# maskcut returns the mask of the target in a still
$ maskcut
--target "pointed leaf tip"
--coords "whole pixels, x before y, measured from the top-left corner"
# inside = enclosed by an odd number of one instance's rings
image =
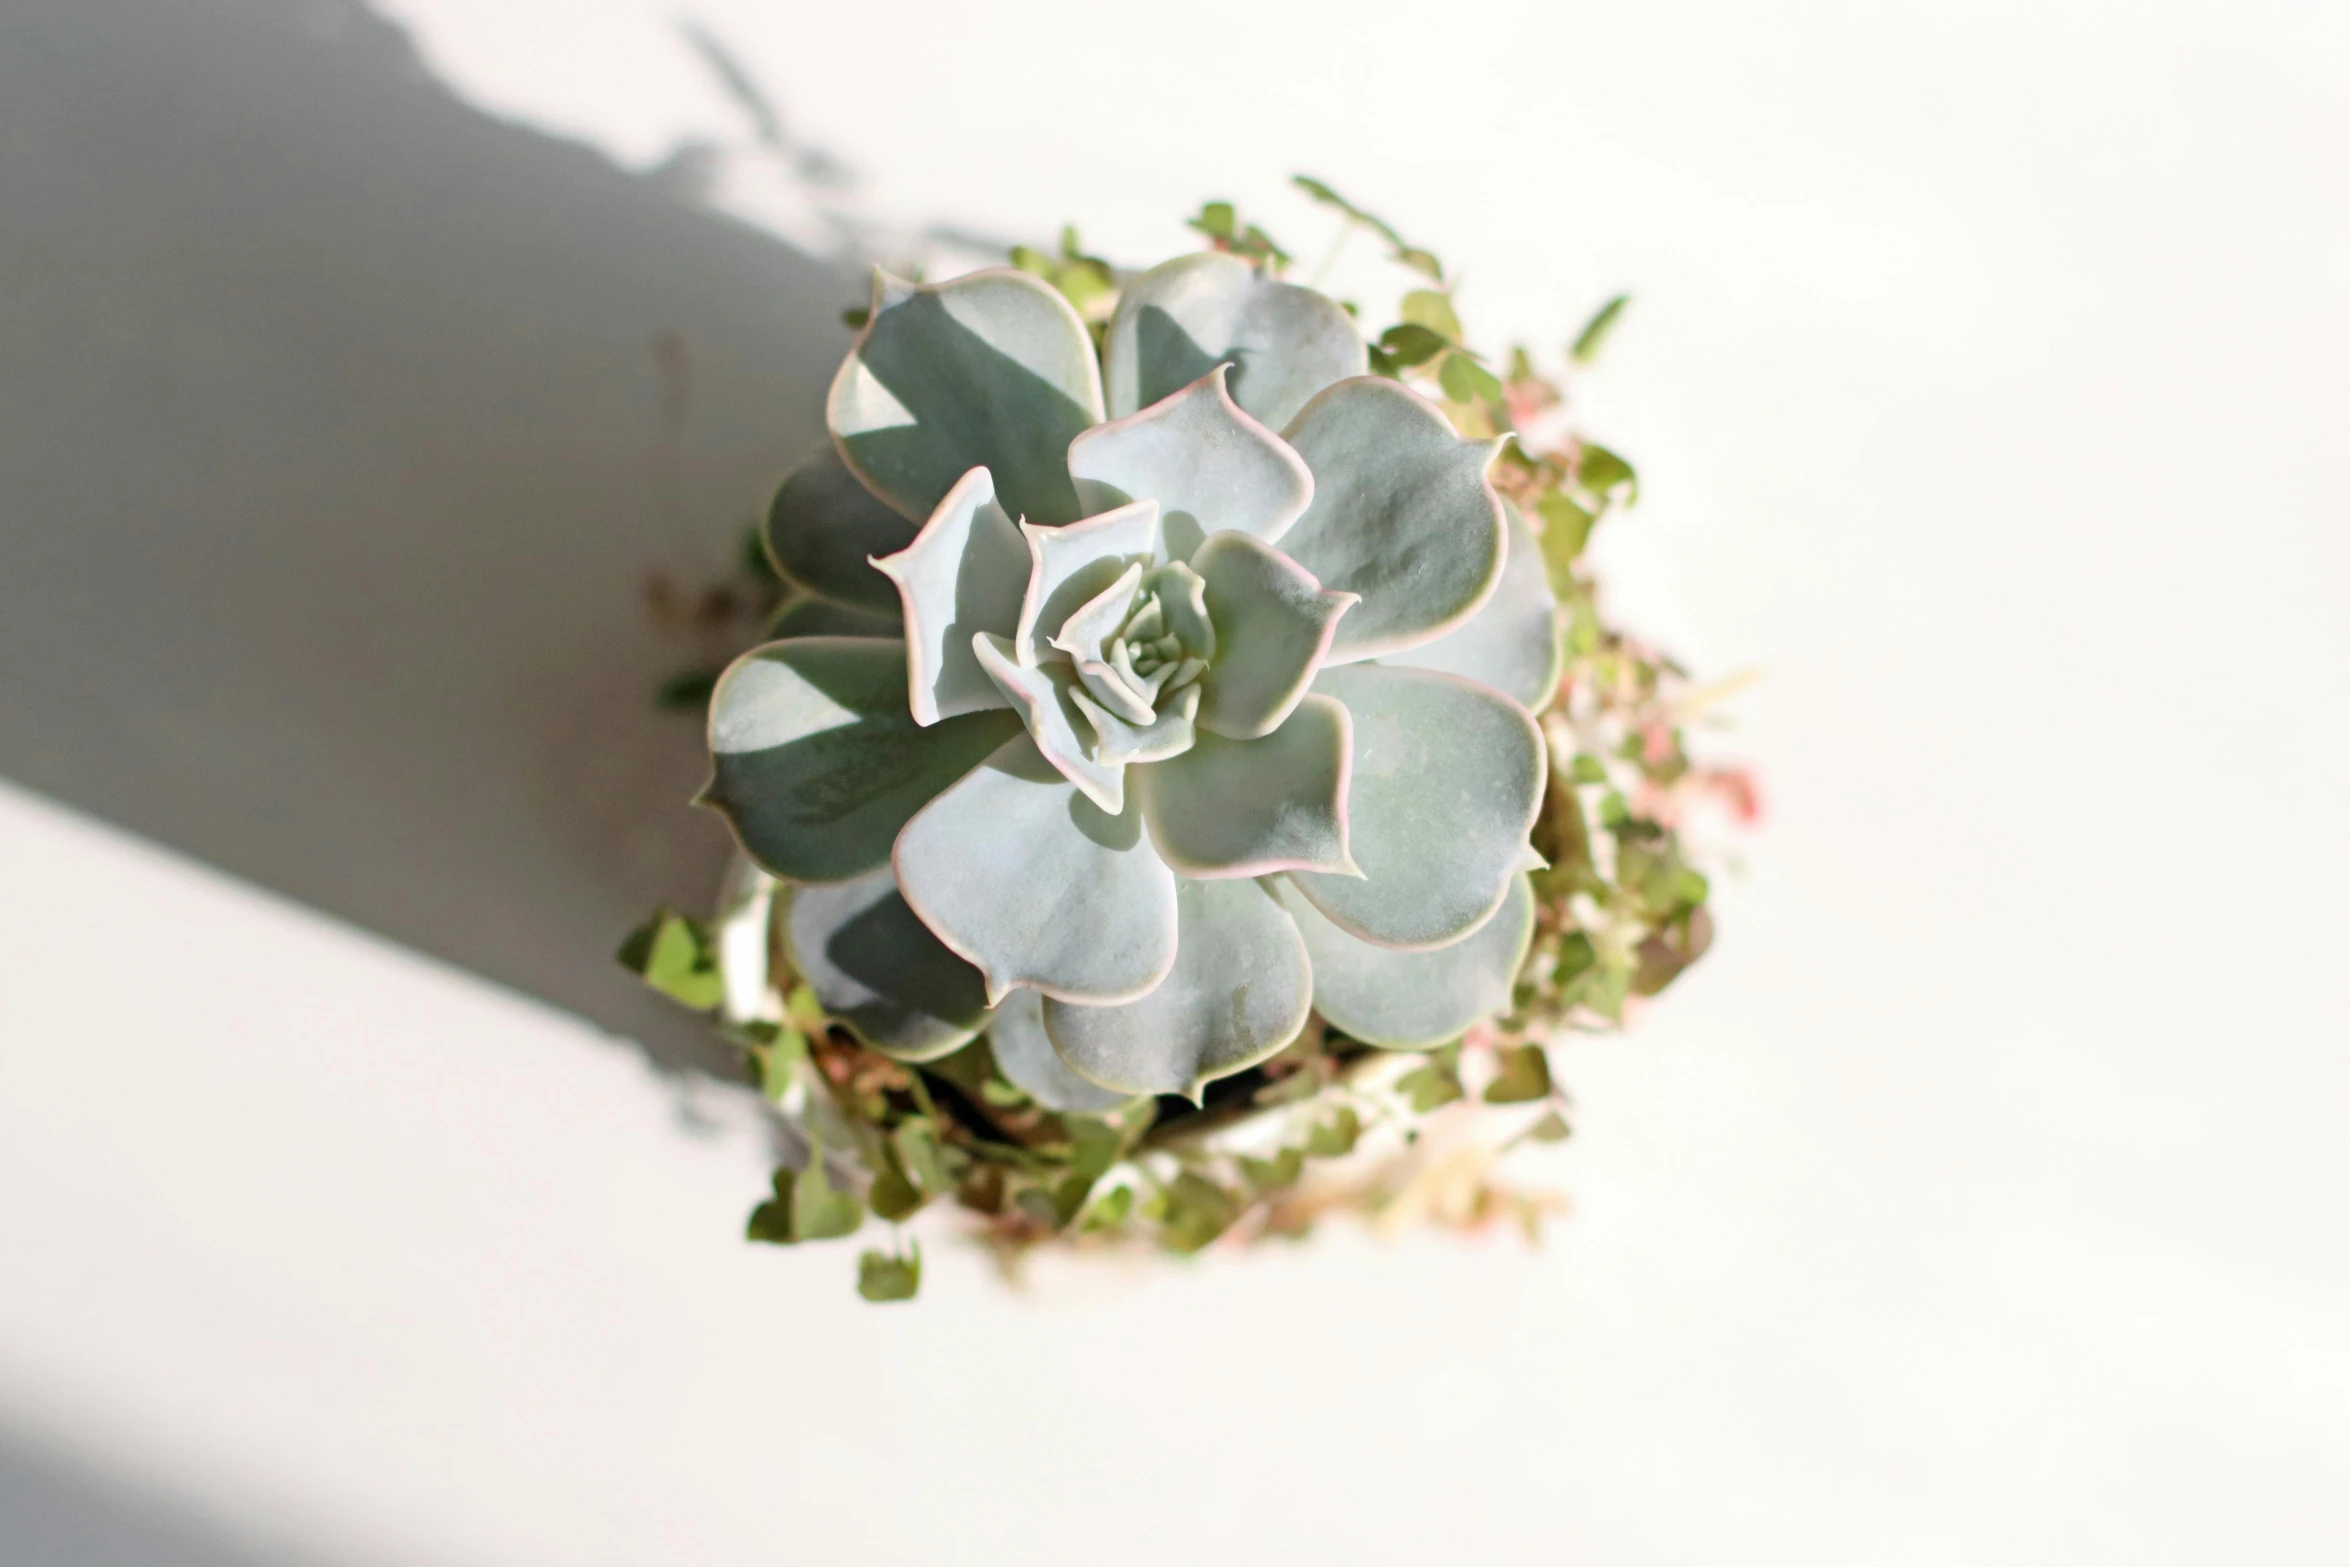
[[[1340,621],[1328,656],[1331,662],[1349,663],[1404,651],[1441,637],[1473,617],[1497,589],[1507,553],[1503,505],[1488,476],[1499,444],[1461,439],[1440,408],[1398,382],[1365,375],[1330,386],[1299,414],[1284,434],[1315,475],[1315,494],[1306,512],[1282,539],[1282,550],[1327,589],[1360,593],[1361,601]]]

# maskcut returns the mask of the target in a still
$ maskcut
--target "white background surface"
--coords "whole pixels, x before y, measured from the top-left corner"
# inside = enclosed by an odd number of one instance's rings
[[[1555,342],[1616,286],[1640,296],[1584,401],[1593,426],[1642,463],[1645,503],[1604,541],[1618,610],[1713,673],[1762,666],[1728,746],[1761,761],[1773,816],[1723,900],[1721,946],[1632,1036],[1564,1052],[1581,1119],[1554,1171],[1577,1205],[1545,1249],[1359,1239],[1015,1297],[939,1236],[917,1307],[861,1307],[845,1253],[741,1246],[765,1164],[742,1107],[583,1025],[16,792],[0,793],[0,1432],[19,1465],[0,1506],[0,1559],[499,1563],[1130,1560],[1925,1563],[2336,1562],[2350,1555],[2350,1006],[2339,978],[2346,766],[2350,229],[2338,149],[2350,143],[2350,34],[2337,7],[2144,6],[1282,7],[786,7],[712,1],[694,10],[755,64],[797,130],[861,168],[882,211],[1036,234],[1072,216],[1120,260],[1149,260],[1202,196],[1237,195],[1309,251],[1326,231],[1279,190],[1291,168],[1320,172],[1458,262],[1473,331]],[[649,166],[684,135],[739,133],[654,0],[400,0],[428,63],[471,102]],[[733,189],[737,210],[790,223],[768,192]],[[146,1519],[100,1555],[97,1516]]]

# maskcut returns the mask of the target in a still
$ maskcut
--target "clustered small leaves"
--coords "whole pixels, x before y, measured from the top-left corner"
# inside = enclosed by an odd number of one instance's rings
[[[1045,280],[1070,301],[1093,334],[1098,349],[1115,307],[1119,286],[1115,272],[1107,260],[1084,253],[1077,229],[1072,225],[1063,227],[1058,254],[1049,255],[1024,245],[1011,247],[1010,260],[1016,268]]]
[[[1237,255],[1253,264],[1278,270],[1290,263],[1291,257],[1277,246],[1261,228],[1253,224],[1243,227],[1239,224],[1234,204],[1222,200],[1205,203],[1197,215],[1187,221],[1187,226],[1208,237],[1214,249]]]
[[[1513,1145],[1566,1139],[1572,1110],[1550,1053],[1570,1033],[1618,1028],[1637,999],[1658,994],[1707,950],[1711,885],[1683,828],[1707,802],[1746,822],[1757,810],[1747,775],[1693,758],[1688,733],[1723,690],[1696,690],[1680,665],[1604,620],[1584,550],[1596,526],[1638,503],[1638,476],[1628,460],[1573,429],[1566,376],[1594,361],[1627,309],[1623,295],[1605,302],[1546,374],[1522,345],[1496,362],[1467,344],[1450,277],[1436,256],[1318,181],[1300,177],[1297,186],[1342,217],[1341,233],[1370,232],[1417,281],[1371,348],[1372,368],[1437,401],[1462,437],[1509,436],[1491,479],[1535,531],[1558,607],[1565,671],[1558,699],[1541,718],[1551,769],[1533,843],[1549,864],[1533,874],[1537,928],[1507,1012],[1430,1051],[1376,1050],[1315,1018],[1273,1059],[1208,1085],[1201,1100],[1140,1097],[1098,1116],[1060,1113],[1040,1105],[998,1068],[986,1034],[942,1059],[912,1065],[868,1049],[773,958],[781,1019],[723,1025],[803,1146],[747,1221],[750,1240],[785,1245],[854,1235],[870,1216],[895,1227],[935,1203],[964,1210],[1006,1267],[1047,1242],[1089,1251],[1145,1246],[1185,1255],[1218,1243],[1304,1235],[1324,1212],[1352,1209],[1386,1226],[1433,1221],[1467,1229],[1513,1221],[1532,1238],[1559,1199],[1508,1185],[1496,1162]],[[620,961],[682,1006],[717,1011],[723,982],[712,926],[662,909],[622,945]],[[1100,337],[1122,280],[1068,228],[1055,254],[1016,248],[1012,262],[1060,291]],[[1292,256],[1227,202],[1208,202],[1189,223],[1213,246],[1278,276]],[[869,1301],[911,1299],[922,1277],[920,1246],[907,1236],[861,1255],[857,1289]],[[664,700],[685,707],[708,695],[708,674],[699,668],[664,687]],[[745,594],[774,583],[763,559],[745,569]]]

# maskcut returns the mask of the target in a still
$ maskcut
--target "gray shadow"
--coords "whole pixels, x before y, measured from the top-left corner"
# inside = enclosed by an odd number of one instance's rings
[[[0,1562],[12,1567],[325,1567],[324,1559],[251,1542],[225,1523],[203,1516],[150,1491],[106,1477],[0,1429]]]
[[[1236,394],[1246,370],[1235,352],[1220,361],[1205,351],[1165,309],[1151,304],[1140,309],[1136,318],[1138,379],[1137,407],[1146,407],[1187,387],[1212,370],[1219,361],[1234,365],[1226,386]]]
[[[639,990],[608,954],[655,902],[706,908],[725,849],[724,828],[685,804],[707,775],[697,724],[652,707],[660,679],[704,655],[653,624],[642,591],[649,567],[716,576],[788,467],[821,438],[821,396],[849,338],[838,312],[862,293],[854,280],[569,144],[487,118],[459,104],[421,69],[404,36],[351,0],[0,0],[0,774],[243,877],[641,1039],[664,1067],[721,1065],[701,1026]]]

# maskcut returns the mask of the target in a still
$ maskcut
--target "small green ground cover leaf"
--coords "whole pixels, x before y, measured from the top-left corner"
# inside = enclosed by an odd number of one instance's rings
[[[857,1292],[865,1300],[878,1303],[911,1300],[917,1296],[921,1283],[922,1259],[918,1241],[909,1239],[907,1253],[899,1255],[869,1249],[860,1255]]]
[[[1596,360],[1630,302],[1629,294],[1618,294],[1604,303],[1586,323],[1574,340],[1569,350],[1570,357],[1576,364],[1590,364]]]
[[[628,936],[615,954],[618,961],[652,988],[694,1011],[707,1011],[716,1008],[723,996],[723,982],[709,925],[663,907]]]
[[[1344,1156],[1353,1150],[1362,1130],[1360,1117],[1352,1107],[1342,1105],[1329,1117],[1317,1123],[1309,1134],[1305,1149],[1309,1155],[1320,1158],[1335,1158]]]
[[[1499,1104],[1529,1102],[1542,1099],[1551,1092],[1552,1081],[1546,1054],[1538,1043],[1506,1048],[1500,1052],[1501,1071],[1486,1088],[1482,1096],[1486,1103]]]

